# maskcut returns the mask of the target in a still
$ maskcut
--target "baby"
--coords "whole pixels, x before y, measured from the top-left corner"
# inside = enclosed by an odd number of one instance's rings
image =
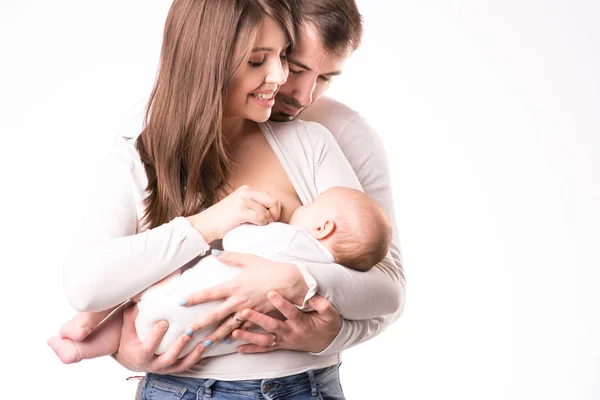
[[[386,256],[391,242],[391,226],[387,215],[376,202],[360,191],[342,187],[333,187],[324,192],[312,203],[299,207],[292,215],[288,224],[276,222],[263,226],[245,224],[232,229],[223,239],[223,248],[227,251],[255,254],[274,261],[295,263],[314,262],[329,264],[334,262],[359,271],[367,271]],[[185,330],[188,325],[223,302],[215,301],[188,307],[179,306],[179,300],[193,292],[226,282],[241,273],[241,269],[221,263],[213,256],[206,256],[184,272],[171,275],[143,292],[137,306],[136,331],[142,341],[157,321],[168,320],[169,327],[155,354],[162,354]],[[64,324],[59,333],[60,337],[54,337],[47,341],[63,363],[73,363],[85,359],[113,354],[119,347],[122,318],[105,318],[112,310],[96,313],[77,313],[73,319]],[[233,353],[242,342],[216,343],[204,352],[203,357]],[[184,356],[190,352],[211,332],[217,327],[217,323],[198,330],[179,356]]]

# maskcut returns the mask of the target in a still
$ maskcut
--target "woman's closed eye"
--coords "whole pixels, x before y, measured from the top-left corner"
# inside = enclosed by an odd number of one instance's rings
[[[252,68],[256,68],[262,66],[265,62],[266,61],[266,57],[264,57],[260,59],[250,59],[248,62]]]
[[[257,68],[263,65],[266,61],[266,57],[264,57],[260,59],[250,59],[248,62],[252,68]],[[288,54],[284,53],[279,55],[280,59],[283,63],[287,62],[287,55]]]

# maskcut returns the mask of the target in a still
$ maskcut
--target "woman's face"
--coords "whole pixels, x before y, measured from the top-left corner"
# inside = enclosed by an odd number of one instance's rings
[[[247,63],[236,76],[229,87],[224,109],[225,117],[240,117],[258,122],[264,122],[270,117],[275,95],[280,87],[286,80],[289,72],[286,57],[288,42],[286,35],[278,23],[270,17],[265,17],[257,33],[256,39],[253,44],[251,53]]]

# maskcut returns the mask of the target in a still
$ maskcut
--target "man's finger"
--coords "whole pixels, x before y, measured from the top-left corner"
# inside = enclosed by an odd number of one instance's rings
[[[278,293],[279,292],[270,291],[267,296],[271,302],[287,319],[291,319],[293,320],[298,318],[300,312],[296,306],[291,303]]]
[[[168,348],[166,352],[155,358],[155,359],[152,363],[152,369],[157,370],[163,371],[169,368],[178,361],[179,356],[183,350],[185,346],[192,338],[186,335],[182,335],[177,338],[175,342]]]
[[[239,323],[231,316],[224,320],[224,322],[220,324],[217,328],[206,337],[205,340],[210,340],[213,344],[221,341],[235,330],[241,327]]]
[[[211,301],[220,300],[230,296],[234,289],[232,282],[231,281],[223,284],[214,286],[189,295],[184,298],[180,304],[187,307],[193,306],[199,304],[205,303]]]
[[[249,329],[255,325],[250,321],[246,321],[240,325],[238,329],[248,330]]]
[[[275,348],[282,348],[280,342],[275,346],[271,346],[273,342],[274,337],[272,333],[260,333],[248,331],[245,331],[237,329],[232,333],[232,337],[236,339],[242,340],[256,345]]]
[[[197,332],[201,329],[211,325],[220,321],[226,318],[235,312],[235,308],[239,305],[239,301],[235,298],[231,297],[224,302],[215,309],[201,318],[199,320],[188,326],[188,331],[190,328],[193,332],[191,333]]]
[[[277,333],[280,329],[280,321],[261,313],[259,313],[250,309],[246,309],[240,313],[242,318],[251,322],[259,326],[268,332],[273,332]]]
[[[144,351],[146,358],[150,358],[156,350],[168,328],[168,323],[165,321],[157,321],[145,338],[141,341],[141,347]],[[135,319],[138,313],[138,308],[133,302],[130,306],[126,306],[123,315],[122,341],[127,342],[135,341],[136,343],[140,342],[135,327]]]
[[[188,354],[172,365],[166,370],[165,374],[169,374],[174,373],[181,372],[185,371],[189,369],[198,362],[207,348],[201,342]]]
[[[277,347],[268,347],[260,346],[252,344],[244,344],[246,345],[242,345],[237,348],[237,352],[242,353],[250,354],[257,353],[263,353],[272,351],[277,349]]]
[[[160,321],[155,324],[145,338],[141,341],[142,348],[147,352],[149,356],[154,354],[160,343],[168,328],[168,324],[167,321]]]
[[[320,295],[316,295],[308,300],[309,305],[319,314],[327,320],[334,318],[338,318],[339,314],[333,305],[324,297]]]

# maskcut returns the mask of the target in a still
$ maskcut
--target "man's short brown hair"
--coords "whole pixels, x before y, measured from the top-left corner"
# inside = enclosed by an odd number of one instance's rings
[[[342,53],[348,50],[355,50],[360,46],[363,30],[362,17],[354,0],[300,0],[298,3],[301,21],[311,23],[319,34],[323,46],[326,51],[334,53]]]

